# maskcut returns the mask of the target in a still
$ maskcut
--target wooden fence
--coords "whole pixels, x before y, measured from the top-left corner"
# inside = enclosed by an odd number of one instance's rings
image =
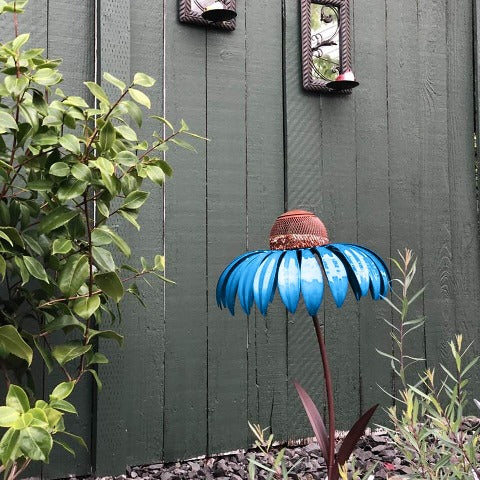
[[[295,0],[237,0],[237,29],[232,33],[179,24],[175,0],[31,0],[28,14],[21,19],[20,31],[32,31],[33,42],[47,48],[49,56],[64,58],[65,92],[86,91],[82,84],[105,71],[126,79],[141,70],[159,79],[153,92],[154,108],[174,121],[184,118],[194,131],[208,135],[212,142],[200,145],[197,157],[174,151],[168,154],[176,172],[163,191],[154,191],[141,219],[141,233],[122,227],[137,255],[149,257],[165,249],[168,276],[176,281],[176,286],[155,285],[145,289],[146,310],[131,302],[125,307],[122,328],[127,340],[122,351],[101,344],[112,362],[100,369],[105,388],[98,395],[88,383],[75,394],[80,414],[74,428],[90,444],[90,452],[79,452],[74,460],[56,454],[42,472],[46,478],[88,473],[95,467],[98,474],[122,473],[127,465],[207,455],[246,447],[250,441],[247,420],[271,426],[278,439],[306,437],[312,435],[290,379],[297,379],[322,402],[322,375],[313,332],[307,315],[288,316],[277,302],[266,320],[257,314],[231,316],[217,308],[214,295],[217,278],[228,261],[245,250],[265,247],[271,223],[286,207],[313,210],[326,224],[332,240],[366,244],[387,259],[408,245],[419,257],[417,285],[429,284],[418,312],[429,318],[412,346],[432,366],[447,355],[447,340],[460,331],[471,341],[479,337],[480,290],[474,143],[476,90],[474,52],[474,6],[471,0],[355,0],[352,6],[354,67],[361,84],[351,95],[330,97],[305,92],[301,86],[299,1]],[[377,402],[388,403],[376,384],[391,385],[389,363],[375,352],[375,347],[389,349],[389,332],[379,317],[391,315],[385,304],[350,299],[340,311],[328,300],[322,313],[335,383],[340,428],[348,427],[362,410]],[[57,379],[46,377],[44,387],[47,392]],[[155,128],[147,121],[144,131]]]

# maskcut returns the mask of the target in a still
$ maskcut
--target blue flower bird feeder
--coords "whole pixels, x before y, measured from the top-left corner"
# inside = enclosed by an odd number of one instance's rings
[[[277,218],[270,232],[270,249],[247,252],[237,257],[225,268],[218,281],[216,292],[217,302],[220,308],[227,308],[234,316],[237,296],[244,312],[249,316],[254,302],[262,315],[266,315],[277,289],[285,308],[294,315],[302,295],[307,310],[313,321],[322,359],[328,410],[328,434],[318,410],[309,396],[298,383],[294,382],[327,464],[329,480],[339,480],[339,466],[346,462],[366,427],[377,406],[372,407],[360,417],[348,433],[337,452],[335,452],[335,417],[332,382],[325,345],[319,320],[317,314],[324,296],[326,283],[338,308],[342,307],[350,286],[357,300],[369,293],[375,301],[389,294],[391,279],[386,263],[375,253],[366,247],[347,243],[329,243],[328,233],[322,221],[311,212],[300,210],[292,210],[281,215]]]

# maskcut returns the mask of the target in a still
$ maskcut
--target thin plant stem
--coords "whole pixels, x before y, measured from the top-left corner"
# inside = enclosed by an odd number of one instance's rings
[[[328,477],[333,479],[335,448],[335,416],[332,380],[328,360],[325,342],[324,341],[319,320],[317,315],[313,315],[312,318],[320,350],[322,360],[326,392],[327,396],[328,422],[329,431],[328,460]]]

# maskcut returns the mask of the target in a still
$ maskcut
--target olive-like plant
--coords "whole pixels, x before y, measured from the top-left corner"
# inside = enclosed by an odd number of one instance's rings
[[[66,400],[84,375],[92,375],[100,389],[97,366],[109,360],[94,347],[98,338],[110,339],[121,344],[123,339],[116,331],[99,327],[103,318],[115,319],[116,308],[127,292],[141,299],[135,280],[147,274],[155,275],[163,280],[164,258],[161,254],[148,261],[143,258],[131,265],[124,262],[131,254],[130,247],[117,231],[117,223],[128,222],[139,229],[136,216],[150,194],[141,187],[146,179],[160,186],[173,171],[163,157],[170,143],[194,151],[193,146],[184,139],[188,136],[202,138],[190,132],[184,120],[177,130],[163,117],[153,116],[159,123],[159,130],[168,132],[167,136],[154,132],[151,143],[139,137],[132,125],[141,126],[143,117],[142,107],[150,108],[150,98],[140,89],[154,86],[154,78],[138,72],[129,85],[105,72],[103,79],[119,90],[114,100],[96,82],[84,82],[94,99],[92,106],[82,96],[65,94],[57,85],[63,80],[58,68],[60,61],[44,58],[42,48],[28,48],[29,34],[18,33],[18,14],[23,12],[28,0],[0,1],[0,15],[12,14],[14,39],[0,43],[0,255],[0,366],[7,389],[6,405],[0,406],[0,426],[7,429],[0,441],[0,469],[8,480],[18,477],[32,460],[47,462],[54,442],[73,453],[65,434],[82,443],[81,439],[66,432],[63,417],[65,413],[76,413],[75,406]],[[36,397],[35,382],[30,367],[35,356],[41,359],[49,372],[58,367],[66,378],[44,399]]]

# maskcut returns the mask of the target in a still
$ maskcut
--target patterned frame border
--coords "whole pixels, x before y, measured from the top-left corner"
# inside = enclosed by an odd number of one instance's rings
[[[343,71],[351,69],[351,45],[350,22],[350,13],[349,0],[300,0],[301,4],[301,26],[302,48],[302,77],[304,89],[311,91],[340,94],[351,93],[351,90],[335,91],[325,86],[327,82],[313,78],[312,72],[313,68],[313,58],[311,42],[311,4],[331,5],[339,8],[340,26],[340,66]]]
[[[235,30],[236,26],[236,20],[234,19],[224,22],[215,23],[204,20],[202,17],[191,9],[191,4],[193,0],[179,0],[179,18],[180,22],[193,24],[206,26],[231,31]],[[224,3],[228,8],[236,11],[236,0],[224,0]]]

